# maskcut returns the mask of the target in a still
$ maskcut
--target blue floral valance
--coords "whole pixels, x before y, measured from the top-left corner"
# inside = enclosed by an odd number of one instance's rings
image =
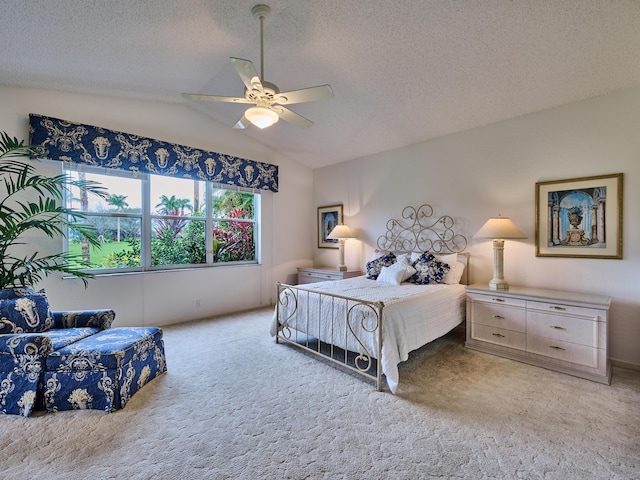
[[[30,144],[43,146],[43,157],[55,160],[85,164],[93,166],[185,178],[198,179],[226,185],[262,190],[278,191],[278,166],[162,141],[107,129],[34,114],[30,114]]]

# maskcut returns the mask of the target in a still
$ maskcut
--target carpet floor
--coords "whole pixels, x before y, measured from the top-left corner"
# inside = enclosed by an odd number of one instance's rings
[[[463,348],[464,333],[458,329],[413,353],[400,367],[399,393],[377,392],[371,385],[288,346],[276,344],[268,333],[271,309],[258,310],[164,328],[168,373],[152,381],[133,397],[125,409],[109,414],[97,411],[71,411],[25,417],[0,416],[0,479],[27,479],[283,479],[640,479],[640,371],[615,367],[611,386],[604,385]]]

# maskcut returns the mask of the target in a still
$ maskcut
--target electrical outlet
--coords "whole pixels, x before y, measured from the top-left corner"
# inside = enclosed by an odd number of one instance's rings
[[[201,304],[201,300],[200,299],[196,299],[195,304],[195,308],[200,308]]]

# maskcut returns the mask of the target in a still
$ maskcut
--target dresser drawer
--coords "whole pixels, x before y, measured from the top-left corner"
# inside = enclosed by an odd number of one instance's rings
[[[581,316],[596,321],[601,321],[605,319],[606,311],[593,308],[588,308],[556,303],[552,303],[532,301],[527,301],[526,306],[528,310],[537,310],[542,312],[566,314]]]
[[[322,280],[318,279],[314,274],[304,272],[306,273],[299,272],[298,275],[298,284],[306,284],[313,283],[321,281]]]
[[[486,342],[504,346],[521,350],[525,350],[526,346],[526,337],[525,333],[478,324],[471,324],[471,337],[474,339]]]
[[[582,365],[594,368],[598,368],[598,349],[586,346],[529,334],[526,337],[526,351],[532,353],[543,355],[547,357],[555,358]]]
[[[521,299],[502,296],[498,293],[491,295],[487,295],[471,293],[467,293],[467,297],[474,302],[480,302],[499,305],[504,305],[522,307],[526,307],[526,300]]]
[[[549,314],[537,311],[527,311],[527,335],[532,335],[574,343],[592,347],[598,347],[599,322],[594,321],[584,318]]]
[[[473,307],[472,323],[479,324],[521,332],[526,332],[526,312],[523,308],[513,307],[489,303],[473,303]]]

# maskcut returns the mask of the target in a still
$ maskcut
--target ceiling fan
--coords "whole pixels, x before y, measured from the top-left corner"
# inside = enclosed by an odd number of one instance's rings
[[[259,77],[251,61],[234,57],[230,58],[233,65],[245,85],[244,98],[209,95],[182,93],[183,97],[192,100],[238,103],[255,105],[246,110],[243,116],[233,127],[243,129],[252,124],[262,129],[270,126],[277,122],[280,118],[301,128],[307,128],[312,126],[314,122],[288,109],[285,105],[329,99],[335,97],[329,84],[281,93],[276,85],[264,80],[264,63],[263,26],[264,18],[270,14],[270,8],[266,5],[260,4],[253,7],[251,11],[254,17],[260,19],[260,50],[261,72]]]

